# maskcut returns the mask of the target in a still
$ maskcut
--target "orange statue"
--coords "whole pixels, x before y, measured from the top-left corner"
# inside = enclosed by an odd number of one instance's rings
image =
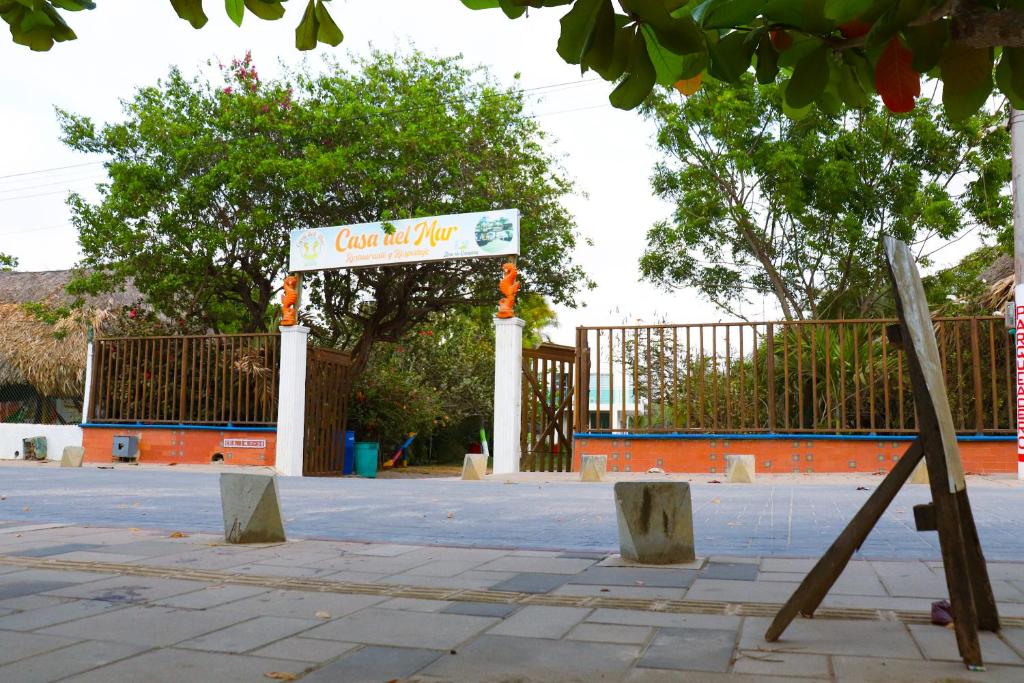
[[[505,295],[499,302],[499,310],[495,317],[503,319],[513,318],[515,315],[514,308],[516,295],[519,290],[520,285],[517,279],[517,269],[515,265],[511,263],[506,263],[502,265],[504,275],[499,284],[499,290]]]
[[[300,278],[296,275],[289,275],[285,277],[281,301],[282,313],[281,326],[293,326],[297,324],[298,284]]]

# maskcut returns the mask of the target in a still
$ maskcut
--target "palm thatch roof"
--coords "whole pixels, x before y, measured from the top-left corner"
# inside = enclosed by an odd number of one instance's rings
[[[978,302],[984,309],[995,312],[1001,312],[1005,305],[1014,298],[1014,284],[1015,276],[1013,258],[1003,255],[998,258],[980,275],[980,279],[987,285],[987,289]]]
[[[39,319],[20,304],[3,302],[0,306],[0,365],[0,385],[32,385],[40,395],[60,397],[80,396],[83,390],[86,349],[87,321],[85,312],[79,311],[52,324]]]
[[[59,397],[80,396],[83,390],[89,325],[96,327],[113,309],[137,304],[143,297],[130,283],[120,291],[84,298],[83,305],[72,309],[71,313],[52,324],[31,312],[24,304],[42,303],[51,307],[68,306],[79,300],[64,289],[74,274],[72,270],[33,272],[0,272],[0,387],[11,385],[31,385],[40,395]]]
[[[68,293],[65,288],[77,271],[68,269],[64,270],[25,272],[12,271],[8,272],[0,272],[0,304],[9,303],[23,304],[27,303],[42,302],[55,306],[72,304],[78,298]],[[133,283],[129,281],[119,291],[84,297],[84,305],[86,309],[103,310],[134,305],[143,299],[142,294],[135,288]]]

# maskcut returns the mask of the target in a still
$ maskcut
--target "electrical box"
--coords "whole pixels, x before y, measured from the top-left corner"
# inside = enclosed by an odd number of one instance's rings
[[[130,435],[113,436],[113,457],[120,460],[137,460],[139,453],[139,437]]]

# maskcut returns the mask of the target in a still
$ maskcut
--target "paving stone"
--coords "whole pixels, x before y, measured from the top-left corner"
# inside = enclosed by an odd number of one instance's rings
[[[166,646],[229,626],[242,620],[237,614],[212,611],[187,611],[157,606],[130,606],[123,609],[84,618],[43,629],[40,633],[84,639],[88,638],[148,646]]]
[[[374,608],[368,608],[346,617],[329,622],[306,633],[306,637],[379,645],[388,645],[400,643],[405,647],[448,650],[496,623],[496,619],[483,617],[445,614],[407,612]]]
[[[265,564],[260,563],[243,565],[230,568],[232,573],[236,573],[257,576],[304,578],[325,578],[337,574],[337,570],[324,568],[315,568],[296,566]]]
[[[817,558],[810,558],[804,559],[764,557],[760,562],[761,571],[768,572],[794,572],[805,576],[814,567],[818,560]]]
[[[922,650],[926,659],[935,660],[961,661],[958,650],[954,631],[943,627],[931,624],[912,624],[908,626],[912,636]],[[987,664],[1005,664],[1024,665],[1024,660],[994,633],[981,631],[978,635],[981,646],[983,661]]]
[[[959,662],[910,661],[903,659],[895,659],[841,656],[831,658],[836,680],[853,683],[920,683],[924,681],[939,683],[949,683],[965,681],[1006,682],[1019,683],[1024,677],[1022,669],[1017,667],[995,666],[987,666],[985,672],[970,672]]]
[[[823,607],[856,608],[861,608],[885,610],[903,610],[930,613],[932,600],[928,598],[905,598],[882,596],[843,595],[829,593],[822,602]],[[1002,606],[999,614],[1003,614]]]
[[[693,672],[640,668],[634,668],[621,680],[627,683],[791,683],[794,679],[790,677],[764,676],[760,675],[754,676],[731,673],[703,672]],[[831,678],[812,679],[800,678],[801,683],[808,683],[814,681],[830,682]]]
[[[477,568],[482,571],[496,571],[534,573],[573,574],[582,571],[595,564],[595,560],[553,557],[547,558],[540,557],[536,558],[528,557],[507,556],[485,563]]]
[[[224,584],[209,586],[201,590],[151,601],[152,604],[185,609],[206,609],[234,602],[246,598],[268,593],[270,589],[252,586]]]
[[[52,590],[47,593],[54,595],[129,604],[139,604],[153,600],[196,591],[203,589],[205,585],[201,582],[148,577],[123,576]]]
[[[600,642],[639,645],[644,645],[653,630],[651,627],[592,623],[578,624],[566,637],[567,639],[594,642]]]
[[[505,617],[519,609],[520,605],[512,604],[494,603],[462,602],[460,601],[447,604],[441,611],[447,614],[459,614],[475,616],[494,617],[500,618]]]
[[[598,608],[588,617],[587,622],[615,624],[678,628],[690,628],[718,630],[737,630],[741,622],[740,617],[729,615],[679,614],[633,610]]]
[[[573,584],[666,587],[664,588],[685,588],[690,586],[697,576],[697,572],[692,570],[628,567],[600,567],[594,566],[582,572],[569,581]]]
[[[635,646],[561,640],[561,641],[514,637],[485,635],[460,648],[455,655],[444,655],[421,672],[425,676],[435,676],[456,681],[533,681],[618,680],[638,654],[639,648]]]
[[[407,678],[417,671],[437,660],[441,656],[440,652],[433,650],[398,647],[368,647],[333,662],[301,679],[309,683],[377,683]]]
[[[337,571],[373,573],[389,575],[398,574],[430,563],[430,560],[417,553],[403,556],[346,555],[310,562],[307,567],[322,569],[331,569]],[[463,570],[473,567],[464,567]]]
[[[98,600],[72,600],[60,604],[17,612],[0,618],[0,629],[20,631],[31,631],[123,608],[124,605]]]
[[[397,585],[403,585],[432,588],[483,590],[489,589],[496,584],[513,578],[515,574],[503,572],[469,571],[450,577],[428,576],[414,576],[406,574],[381,578],[376,582]]]
[[[145,558],[138,555],[126,555],[110,553],[104,553],[92,551],[74,551],[58,555],[52,556],[53,559],[80,562],[106,562],[124,564],[134,563]]]
[[[492,585],[490,590],[541,594],[547,593],[563,585],[576,575],[520,573],[507,580]]]
[[[178,643],[176,647],[193,649],[237,653],[246,652],[263,646],[280,639],[294,635],[323,623],[321,620],[266,616],[261,616],[229,627]]]
[[[380,543],[367,544],[355,545],[348,551],[353,554],[386,557],[394,557],[418,550],[422,550],[424,546]]]
[[[20,571],[0,576],[0,591],[6,584],[24,581],[57,582],[69,585],[89,583],[116,577],[116,574],[96,572],[59,570],[33,569],[23,569]]]
[[[733,668],[734,673],[764,676],[804,677],[830,678],[831,673],[827,656],[785,652],[775,652],[739,651],[736,656],[736,661]]]
[[[686,596],[690,600],[723,601],[739,603],[759,603],[782,604],[790,597],[799,584],[782,582],[755,582],[709,579],[697,578],[689,589]]]
[[[56,605],[72,601],[72,598],[65,598],[43,594],[33,594],[11,598],[0,601],[0,607],[16,611],[23,610],[29,610]]]
[[[1006,640],[1014,648],[1021,654],[1024,655],[1024,628],[1005,628],[1000,631],[1000,636]],[[1004,613],[1000,605],[1000,616],[1004,616]]]
[[[74,543],[55,545],[23,550],[10,553],[10,554],[23,557],[46,557],[84,550],[91,550],[102,546],[94,544]]]
[[[386,609],[403,610],[419,612],[441,612],[453,603],[447,601],[410,598],[395,598],[379,604],[378,608]]]
[[[663,628],[657,633],[636,666],[647,668],[698,671],[709,671],[726,672],[731,662],[736,638],[736,630],[722,630],[687,628]]]
[[[561,638],[590,613],[590,609],[582,608],[528,605],[506,618],[488,631],[489,635],[496,635],[538,638]]]
[[[175,683],[198,681],[224,683],[252,683],[256,681],[268,681],[264,673],[275,671],[299,674],[314,663],[240,655],[167,648],[150,651],[67,679],[68,683],[105,683],[120,682]]]
[[[678,588],[668,588],[637,586],[611,586],[576,584],[566,584],[554,590],[551,594],[557,595],[593,597],[616,597],[634,599],[679,600],[683,599],[686,593],[686,589]]]
[[[795,651],[810,653],[872,657],[894,657],[920,660],[921,655],[904,624],[892,622],[849,620],[796,619],[788,627],[777,642],[771,643],[763,639],[771,620],[767,618],[751,617],[744,620],[739,647],[744,650],[773,651]]]
[[[75,585],[74,583],[65,581],[59,581],[37,580],[25,579],[27,580],[6,581],[0,582],[0,599],[7,600],[5,599],[16,598],[60,589]],[[8,578],[12,575],[5,575],[4,579]]]
[[[0,664],[5,664],[62,648],[77,643],[77,639],[52,635],[32,633],[24,633],[13,631],[0,631]]]
[[[756,580],[758,575],[758,566],[754,564],[742,563],[709,562],[699,574],[701,578],[708,579],[752,581]]]
[[[278,641],[250,653],[255,656],[319,663],[334,659],[359,647],[359,644],[307,638],[300,636],[292,636]]]
[[[213,608],[210,611],[236,615],[238,622],[247,617],[260,616],[272,616],[313,619],[318,611],[325,611],[333,618],[339,618],[388,600],[386,596],[325,593],[291,590],[275,590]]]
[[[88,641],[36,656],[0,667],[0,680],[22,683],[48,683],[129,657],[145,651],[147,647],[120,643],[93,641]]]
[[[445,560],[440,560],[427,563],[414,567],[398,576],[426,576],[449,577],[471,570],[479,566],[484,563],[473,561]]]

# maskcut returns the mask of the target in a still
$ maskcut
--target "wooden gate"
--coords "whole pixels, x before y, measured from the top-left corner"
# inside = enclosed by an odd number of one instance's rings
[[[572,347],[546,343],[535,349],[523,349],[523,364],[521,443],[522,457],[520,467],[521,471],[570,471],[572,467],[572,440],[576,350]]]
[[[344,459],[344,438],[347,414],[347,389],[352,363],[350,354],[330,349],[308,348],[307,355],[306,394],[303,469],[303,476],[341,476]]]

